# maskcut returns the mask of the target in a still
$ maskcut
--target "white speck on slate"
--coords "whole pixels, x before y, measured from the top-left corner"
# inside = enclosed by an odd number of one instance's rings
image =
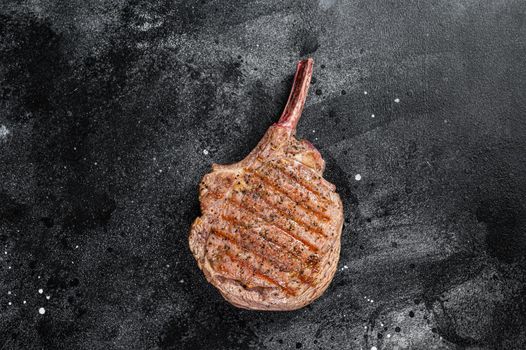
[[[369,93],[366,91],[364,91],[364,95],[367,95]]]
[[[39,289],[38,292],[40,294],[44,293],[43,292],[43,289]]]
[[[40,307],[38,311],[40,312],[38,313],[42,315],[45,314],[46,310],[44,309],[46,308]]]
[[[8,269],[11,269],[13,267],[9,266],[8,265]]]
[[[375,114],[371,114],[371,118],[375,118]]]
[[[372,350],[377,350],[377,347],[376,346],[372,346],[371,349]]]
[[[25,299],[23,302],[23,304],[26,304],[27,303]]]
[[[4,139],[10,134],[10,130],[6,128],[6,126],[5,125],[1,125],[0,130],[0,140]]]
[[[399,103],[400,101],[400,99],[399,98],[395,98],[394,101],[395,103]]]
[[[36,277],[39,279],[42,277],[40,275]]]
[[[355,176],[355,180],[358,181],[362,180],[361,179],[361,175],[360,174],[356,174]]]
[[[178,282],[183,283],[184,283],[184,280],[182,279]]]
[[[50,300],[51,296],[50,297],[49,295],[45,297],[47,298],[45,299]]]
[[[7,251],[4,252],[7,256],[8,252]]]
[[[75,249],[78,249],[80,247],[77,245],[76,244]]]
[[[12,302],[8,302],[8,305],[12,305]]]
[[[208,155],[209,153],[210,152],[206,149],[204,149],[203,152],[204,155]]]
[[[391,334],[387,334],[387,338],[390,338],[391,336]]]
[[[7,291],[9,292],[6,294],[11,295],[11,291]]]

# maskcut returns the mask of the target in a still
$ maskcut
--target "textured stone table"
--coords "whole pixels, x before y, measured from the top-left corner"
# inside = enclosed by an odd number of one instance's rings
[[[0,6],[0,343],[1,349],[524,349],[526,345],[526,2],[518,0],[490,2],[456,1],[152,1],[144,2],[124,0],[5,1]],[[285,105],[297,60],[306,56],[315,58],[315,77],[297,135],[310,139],[327,159],[327,178],[336,184],[344,202],[346,216],[339,269],[330,289],[312,305],[296,312],[268,313],[238,310],[223,301],[198,270],[187,247],[188,226],[198,214],[197,184],[213,162],[229,163],[240,159],[251,150]]]

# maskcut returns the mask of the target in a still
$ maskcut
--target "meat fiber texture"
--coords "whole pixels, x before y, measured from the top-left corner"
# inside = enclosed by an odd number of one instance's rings
[[[189,243],[192,252],[207,280],[216,287],[227,301],[240,308],[259,310],[293,310],[303,307],[318,298],[327,288],[335,274],[340,252],[340,240],[343,222],[343,206],[334,186],[322,177],[325,163],[320,154],[309,141],[295,139],[295,129],[302,112],[312,74],[313,59],[299,61],[289,100],[279,121],[270,127],[262,139],[247,157],[239,162],[229,165],[212,164],[212,172],[204,176],[200,185],[199,195],[202,215],[195,220],[190,230]]]

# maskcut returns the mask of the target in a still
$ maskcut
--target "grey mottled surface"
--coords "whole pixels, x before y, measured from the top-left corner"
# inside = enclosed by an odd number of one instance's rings
[[[522,1],[266,1],[132,1],[128,0],[4,1],[0,7],[0,349],[453,349],[524,349],[526,345],[526,3]],[[204,279],[187,248],[188,225],[198,215],[197,184],[213,162],[229,163],[240,159],[251,150],[285,105],[297,59],[308,56],[315,58],[315,78],[297,135],[313,141],[327,161],[326,177],[336,184],[346,207],[340,268],[329,290],[311,306],[295,312],[273,313],[242,311],[229,306]]]

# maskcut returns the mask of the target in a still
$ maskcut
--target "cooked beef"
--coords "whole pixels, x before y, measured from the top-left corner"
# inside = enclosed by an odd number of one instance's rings
[[[325,164],[320,154],[309,141],[295,139],[295,129],[302,112],[312,74],[313,59],[299,62],[288,102],[278,123],[271,126],[254,150],[242,161],[229,165],[212,164],[212,172],[204,176],[200,185],[200,199],[202,215],[195,220],[191,228],[189,239],[190,248],[206,278],[220,291],[224,298],[237,307],[260,310],[291,310],[300,308],[312,302],[324,292],[335,274],[340,252],[340,239],[343,221],[342,203],[333,185],[322,177]]]

